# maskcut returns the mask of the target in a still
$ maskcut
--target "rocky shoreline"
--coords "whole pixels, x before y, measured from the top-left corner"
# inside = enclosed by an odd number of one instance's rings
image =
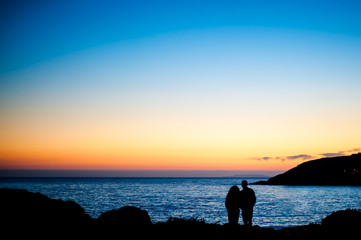
[[[184,238],[191,239],[207,239],[245,238],[262,239],[268,238],[283,239],[303,239],[340,236],[345,237],[359,237],[358,229],[361,225],[361,210],[344,210],[335,212],[323,219],[321,224],[311,224],[304,226],[285,228],[276,230],[272,228],[264,228],[257,226],[246,228],[241,225],[235,226],[206,223],[201,219],[193,219],[171,218],[166,222],[152,223],[147,211],[131,206],[127,206],[114,210],[107,211],[97,218],[91,218],[80,205],[73,201],[67,201],[52,199],[39,193],[32,193],[25,190],[0,188],[0,216],[2,224],[2,236],[9,236],[13,239],[24,237],[34,237],[38,239],[69,238],[73,239],[78,238],[84,239],[89,238],[111,239],[116,238],[139,239],[144,237],[162,239]]]

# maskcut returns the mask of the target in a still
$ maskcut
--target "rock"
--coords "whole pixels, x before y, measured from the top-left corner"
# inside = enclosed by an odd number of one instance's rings
[[[250,183],[250,185],[268,185],[268,182],[263,180],[255,182],[254,183]]]
[[[105,225],[112,226],[127,227],[144,226],[151,225],[152,223],[147,211],[146,210],[142,210],[139,208],[131,206],[126,206],[120,208],[116,210],[112,210],[102,213],[97,220],[100,224]]]
[[[0,189],[0,220],[3,224],[2,228],[17,234],[29,234],[34,233],[34,236],[45,235],[51,232],[55,232],[58,234],[66,234],[70,233],[74,234],[81,231],[86,225],[90,223],[91,219],[89,215],[85,213],[84,209],[80,205],[73,201],[67,201],[51,199],[46,196],[39,193],[32,193],[25,190],[15,189],[8,189]]]
[[[321,226],[326,229],[330,231],[350,231],[355,230],[360,228],[361,224],[361,210],[358,210],[349,209],[345,210],[342,210],[334,212],[323,219],[322,220]]]
[[[129,239],[140,239],[149,237],[149,235],[155,235],[151,233],[153,224],[152,223],[147,211],[136,207],[130,206],[126,206],[120,208],[116,210],[112,210],[102,213],[96,220],[95,236],[100,239],[112,239],[122,237]]]

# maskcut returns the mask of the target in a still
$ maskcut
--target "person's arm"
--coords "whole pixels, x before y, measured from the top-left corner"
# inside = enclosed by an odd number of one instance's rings
[[[253,205],[255,205],[256,201],[256,196],[254,191],[252,189],[253,195]]]

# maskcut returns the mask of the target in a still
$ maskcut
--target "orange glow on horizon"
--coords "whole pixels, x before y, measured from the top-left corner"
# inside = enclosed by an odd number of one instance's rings
[[[143,152],[139,149],[138,153],[109,154],[93,152],[88,152],[88,154],[81,154],[70,151],[58,152],[46,151],[32,152],[30,158],[28,152],[18,151],[16,155],[12,152],[5,153],[1,151],[2,160],[0,162],[0,169],[66,169],[89,170],[224,170],[257,171],[284,171],[296,166],[305,161],[301,159],[289,161],[275,160],[269,161],[259,160],[254,157],[248,157],[245,155],[236,157],[230,156],[232,154],[197,154],[190,152],[170,152],[164,151],[163,154],[156,154],[148,152]]]
[[[144,170],[286,170],[302,163],[305,159],[300,159],[284,161],[274,159],[266,161],[256,159],[267,156],[273,157],[306,154],[313,156],[318,156],[323,153],[340,151],[358,147],[361,125],[356,121],[352,124],[339,124],[339,119],[333,118],[335,122],[318,120],[310,121],[307,117],[291,118],[283,118],[276,115],[271,117],[265,121],[261,115],[249,116],[245,118],[239,113],[229,113],[229,116],[217,117],[211,112],[195,113],[187,117],[182,116],[182,112],[166,113],[156,115],[135,113],[126,117],[119,116],[115,114],[111,116],[95,115],[91,112],[56,112],[52,116],[47,108],[43,114],[35,115],[26,113],[13,119],[17,112],[5,115],[0,120],[0,169],[95,169]]]

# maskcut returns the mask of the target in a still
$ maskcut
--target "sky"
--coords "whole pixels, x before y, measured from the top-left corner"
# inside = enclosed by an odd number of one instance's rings
[[[4,0],[0,5],[0,170],[15,169],[154,171],[249,171],[253,173],[283,171],[311,159],[352,154],[361,151],[361,3],[357,1],[306,1],[195,1],[137,1],[67,1],[16,1]]]

